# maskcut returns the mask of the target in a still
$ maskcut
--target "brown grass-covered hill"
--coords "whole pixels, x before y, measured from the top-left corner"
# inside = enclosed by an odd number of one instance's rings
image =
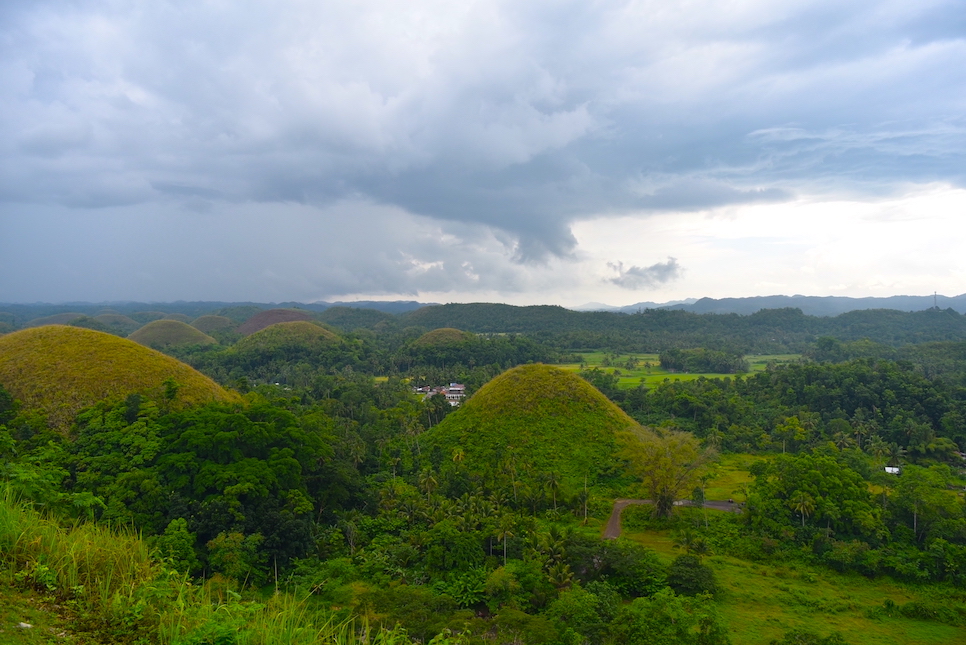
[[[173,320],[182,322],[186,323],[190,323],[192,319],[191,317],[185,314],[179,313],[170,313],[164,315],[162,319],[169,320]]]
[[[212,380],[177,360],[124,338],[83,328],[56,325],[26,329],[0,337],[0,383],[27,408],[43,412],[52,426],[62,430],[68,429],[78,411],[104,399],[120,400],[132,393],[140,393],[152,398],[158,398],[164,393],[166,380],[173,379],[180,386],[173,405],[177,408],[217,401],[240,401],[239,395],[225,390]]]
[[[143,324],[125,315],[114,313],[102,313],[94,317],[94,320],[112,329],[116,329],[128,334],[139,328]]]
[[[24,326],[26,328],[43,326],[48,325],[65,325],[79,318],[86,318],[86,314],[75,312],[67,312],[34,319],[27,322]]]
[[[142,311],[140,312],[135,312],[130,314],[131,318],[143,324],[164,318],[165,314],[164,312],[154,311]]]
[[[217,344],[216,340],[192,326],[177,320],[162,319],[148,323],[128,336],[129,339],[147,347],[158,348],[187,345],[200,345]]]
[[[473,334],[454,328],[439,328],[426,333],[421,336],[413,342],[413,347],[426,347],[450,345],[455,345],[476,338]]]
[[[262,330],[272,325],[285,322],[306,321],[311,319],[309,313],[301,310],[291,309],[273,309],[257,313],[247,320],[235,330],[240,334],[246,336]]]
[[[537,481],[547,473],[554,473],[572,486],[582,486],[585,476],[590,485],[624,475],[622,464],[616,454],[619,449],[619,436],[638,424],[585,380],[574,374],[549,365],[531,364],[514,368],[491,380],[439,424],[423,435],[431,450],[438,446],[447,460],[456,456],[472,472],[494,472],[509,465],[516,470],[521,481]]]
[[[214,315],[204,315],[194,320],[190,325],[206,334],[216,331],[225,331],[230,329],[236,324],[229,318],[224,316]]]
[[[339,337],[331,331],[315,323],[304,321],[292,321],[273,324],[240,340],[234,347],[235,352],[242,354],[258,353],[265,354],[283,353],[296,350],[300,353],[313,353],[319,349],[329,346],[339,341]]]

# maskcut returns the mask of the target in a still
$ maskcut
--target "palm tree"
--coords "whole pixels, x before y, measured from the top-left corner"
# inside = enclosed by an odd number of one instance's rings
[[[507,541],[509,537],[513,537],[514,523],[513,516],[509,515],[505,515],[500,518],[498,534],[497,538],[503,541],[503,549],[504,567],[507,563]]]
[[[419,484],[428,497],[429,498],[438,485],[438,480],[435,478],[431,469],[425,468],[420,472],[419,479]]]
[[[556,495],[560,485],[560,480],[556,473],[551,471],[546,477],[546,484],[552,494],[554,509],[555,512],[557,509],[557,504]]]
[[[888,450],[889,466],[898,467],[902,458],[906,455],[906,449],[893,442],[888,445]]]
[[[679,532],[673,537],[673,548],[678,548],[683,549],[686,553],[690,553],[692,546],[697,538],[690,529],[686,529]]]
[[[571,584],[574,574],[567,563],[558,562],[549,568],[548,573],[548,577],[551,583],[559,590],[563,589]]]
[[[866,448],[869,453],[878,460],[881,460],[889,451],[889,444],[882,440],[882,438],[877,434],[872,434],[868,439],[866,443]]]
[[[452,452],[452,458],[453,462],[458,464],[463,462],[465,455],[463,448],[459,447],[455,447]]]
[[[808,493],[803,491],[798,491],[793,497],[791,501],[791,505],[793,509],[801,514],[802,522],[803,529],[805,525],[805,517],[812,514],[814,511],[816,506],[814,498]]]

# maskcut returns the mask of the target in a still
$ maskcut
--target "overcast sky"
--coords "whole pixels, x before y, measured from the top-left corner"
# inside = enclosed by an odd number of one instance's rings
[[[0,301],[209,300],[303,301],[369,299],[618,305],[685,298],[787,294],[873,296],[966,292],[966,9],[962,1],[573,1],[132,1],[4,0],[0,10]]]

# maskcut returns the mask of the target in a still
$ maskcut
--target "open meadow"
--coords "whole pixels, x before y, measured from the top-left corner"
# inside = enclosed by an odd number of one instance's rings
[[[597,368],[609,374],[615,374],[619,377],[618,386],[623,389],[632,389],[642,384],[652,386],[665,381],[688,381],[700,378],[733,378],[735,374],[701,373],[689,373],[671,372],[661,367],[658,354],[619,354],[602,351],[587,351],[575,353],[582,359],[580,363],[570,363],[558,365],[563,369],[576,372]],[[750,355],[745,357],[749,364],[750,373],[764,371],[769,364],[781,364],[794,362],[800,359],[800,354],[776,354],[774,355]]]
[[[889,617],[884,609],[889,602],[899,605],[915,601],[935,601],[936,589],[927,590],[885,579],[869,579],[856,574],[839,574],[825,567],[815,567],[800,563],[757,563],[728,556],[711,554],[703,560],[714,571],[720,590],[717,606],[729,628],[733,645],[759,645],[781,637],[789,629],[802,629],[825,635],[838,630],[850,645],[876,645],[949,644],[966,642],[966,629],[931,621],[912,619],[897,615]],[[624,530],[622,536],[656,551],[668,564],[682,552],[676,548],[669,530]]]

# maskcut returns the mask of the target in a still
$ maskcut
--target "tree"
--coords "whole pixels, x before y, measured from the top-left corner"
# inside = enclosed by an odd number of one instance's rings
[[[699,482],[702,471],[716,453],[709,449],[701,449],[699,441],[691,433],[664,429],[657,430],[639,427],[624,433],[621,456],[627,460],[630,468],[644,483],[660,517],[670,517],[674,502],[683,492],[692,490]]]
[[[676,557],[668,571],[668,584],[677,594],[692,596],[700,594],[709,594],[714,595],[717,591],[717,584],[712,570],[701,563],[700,558],[690,553]]]
[[[514,532],[515,524],[513,515],[504,515],[500,518],[497,538],[503,541],[503,555],[504,567],[507,562],[507,539],[514,536]]]
[[[811,515],[814,511],[816,506],[814,498],[808,493],[803,491],[799,491],[793,495],[791,502],[792,508],[801,515],[802,523],[803,529],[805,525],[805,517]]]

